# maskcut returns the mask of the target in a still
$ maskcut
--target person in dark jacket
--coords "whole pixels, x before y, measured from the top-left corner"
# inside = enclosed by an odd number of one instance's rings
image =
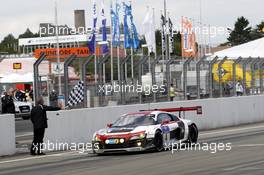
[[[41,150],[43,142],[44,135],[45,133],[45,129],[48,128],[47,119],[48,121],[46,112],[49,111],[56,111],[61,109],[61,107],[56,107],[48,106],[44,105],[44,101],[43,98],[41,98],[37,101],[37,105],[31,109],[31,120],[33,124],[34,132],[34,136],[31,148],[31,155],[45,155]],[[60,104],[59,106],[61,106]]]
[[[3,97],[1,98],[2,104],[2,113],[5,114],[14,114],[15,112],[15,107],[13,99],[11,95],[10,95],[6,92],[5,92]]]

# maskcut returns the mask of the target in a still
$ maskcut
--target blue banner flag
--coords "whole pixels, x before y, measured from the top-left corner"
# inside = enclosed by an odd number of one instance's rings
[[[89,40],[88,45],[89,51],[93,54],[94,54],[96,49],[96,31],[97,17],[96,4],[95,0],[93,2],[93,25],[92,36],[90,38],[90,42]]]
[[[124,48],[131,48],[132,41],[131,38],[130,31],[127,20],[128,16],[132,13],[130,13],[130,9],[128,5],[126,5],[123,1],[124,13]]]
[[[132,46],[134,49],[138,49],[139,47],[139,42],[138,33],[135,25],[133,19],[132,11],[132,7],[131,4],[127,7],[129,8],[129,12],[131,23],[131,29],[133,41]]]
[[[107,33],[106,24],[106,20],[104,8],[104,2],[103,0],[101,5],[102,7],[102,13],[101,11],[102,15],[101,13],[102,17],[102,41],[108,42],[107,41]],[[108,53],[109,49],[108,51],[108,46],[107,44],[103,44],[101,48],[102,49],[102,53],[104,54]]]
[[[112,6],[111,4],[111,15],[112,31],[112,45],[115,46],[120,46],[120,24],[119,17],[120,5],[117,1],[116,4],[115,11]]]

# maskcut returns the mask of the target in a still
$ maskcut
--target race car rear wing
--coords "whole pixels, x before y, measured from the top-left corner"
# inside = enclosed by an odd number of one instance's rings
[[[179,117],[181,117],[181,113],[184,112],[184,113],[190,111],[196,111],[197,113],[197,115],[202,115],[202,106],[194,106],[192,107],[185,107],[171,108],[167,108],[153,109],[147,110],[148,111],[157,111],[172,112],[179,112]],[[146,111],[146,110],[140,110],[142,111]]]

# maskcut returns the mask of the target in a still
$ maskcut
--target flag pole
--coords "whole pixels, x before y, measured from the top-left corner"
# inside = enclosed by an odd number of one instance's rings
[[[164,42],[163,38],[165,37],[163,31],[164,30],[163,21],[161,24],[161,34],[162,48],[162,53],[163,67],[162,69],[164,73],[164,67],[165,63],[164,65],[165,60],[164,51]],[[161,17],[163,14],[162,9],[161,11]]]
[[[57,51],[56,53],[57,57],[57,64],[59,67],[60,62],[60,58],[59,47],[59,35],[58,31],[59,33],[58,24],[58,14],[57,5],[57,1],[55,1],[55,17],[56,33],[56,37],[57,49],[56,47]],[[61,83],[62,85],[60,72],[58,72],[58,82],[59,88],[58,86],[59,90],[59,95],[62,95],[62,88]]]
[[[156,39],[156,29],[155,16],[155,8],[152,8],[153,12],[153,21],[154,25],[153,23],[154,31],[155,38],[154,36],[155,40],[154,44],[155,50],[154,49],[155,59],[157,59],[157,52]]]
[[[120,47],[118,44],[117,49],[117,59],[118,73],[118,80],[120,83]]]
[[[169,56],[168,51],[168,42],[167,27],[167,6],[166,8],[167,4],[166,0],[164,0],[164,10],[165,24],[165,49],[166,61],[168,58],[168,54]]]
[[[110,50],[110,56],[111,54],[110,58],[111,56],[110,60],[111,58],[110,62],[111,66],[110,65],[111,69],[111,83],[113,83],[114,79],[114,75],[113,71],[114,73],[113,68],[113,28],[112,30],[113,25],[112,22],[113,24],[112,20],[112,16],[111,19],[110,26],[111,24],[110,29],[111,39],[110,44],[111,42],[110,47],[111,47]],[[112,0],[111,2],[111,11],[112,9]],[[110,17],[112,15],[110,10]]]
[[[170,34],[169,34],[169,49],[168,50],[170,51],[168,53],[169,60],[171,59],[171,51],[170,48],[173,49],[172,42],[171,42],[171,39],[173,39],[173,38],[171,38],[172,36],[170,36]],[[168,19],[170,19],[170,13],[168,12]],[[170,24],[169,24],[170,25]],[[173,30],[173,29],[172,29]],[[173,32],[173,31],[172,31]]]
[[[125,62],[125,80],[127,80],[127,62]],[[127,52],[126,48],[124,48],[125,56],[126,57],[127,56]]]
[[[131,47],[131,75],[132,81],[134,78],[134,54],[133,47]]]
[[[112,40],[113,42],[112,28],[112,23],[111,25],[111,30],[110,28],[111,38],[111,42],[110,40],[111,44],[110,45],[111,49],[110,50],[111,58],[110,63],[111,61],[111,80],[112,84],[114,80],[113,71],[113,47]]]

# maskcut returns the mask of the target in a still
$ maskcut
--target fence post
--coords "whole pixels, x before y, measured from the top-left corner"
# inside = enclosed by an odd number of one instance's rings
[[[188,99],[187,98],[187,76],[188,66],[193,59],[193,57],[192,57],[188,58],[188,59],[184,61],[183,66],[183,86],[184,96],[184,100]]]
[[[246,88],[246,68],[248,64],[252,61],[252,58],[250,57],[246,59],[243,64],[243,84],[244,90],[243,95],[247,95]]]
[[[238,57],[240,58],[236,59],[232,65],[233,71],[233,96],[237,96],[236,89],[236,82],[237,84],[236,75],[236,66],[242,61],[242,57]]]
[[[169,102],[170,98],[169,95],[169,90],[171,82],[170,71],[170,65],[176,61],[175,59],[170,59],[166,64],[166,73],[167,87],[167,98]]]
[[[97,65],[98,69],[97,68],[99,77],[99,81],[98,83],[100,87],[101,85],[101,88],[97,88],[97,89],[101,89],[103,86],[103,76],[106,76],[104,75],[103,74],[103,64],[105,64],[108,60],[109,62],[109,55],[104,55],[99,61]],[[99,106],[102,106],[103,104],[103,93],[105,93],[100,91],[98,95],[99,95]]]
[[[120,81],[119,85],[121,85],[120,92],[121,103],[123,106],[126,102],[125,101],[126,97],[125,96],[125,92],[123,92],[123,89],[124,81],[126,78],[124,76],[124,66],[128,61],[131,57],[131,55],[128,55],[124,58],[126,59],[121,60],[120,63]]]
[[[212,74],[213,65],[217,62],[218,58],[219,57],[215,57],[214,59],[209,62],[209,97],[212,98],[213,96],[213,72]]]
[[[69,77],[68,68],[70,64],[71,64],[73,60],[77,58],[77,56],[75,55],[71,55],[65,60],[64,65],[64,82],[65,98],[65,104],[67,105],[69,97],[69,86],[68,88],[69,82]]]
[[[34,74],[34,82],[33,87],[34,91],[33,95],[34,93],[34,100],[35,106],[39,97],[39,66],[44,59],[46,58],[46,54],[45,53],[41,53],[39,59],[38,58],[36,62],[35,62],[33,66]]]
[[[200,85],[200,80],[201,78],[200,77],[201,65],[204,61],[206,58],[207,57],[202,57],[196,64],[196,74],[197,88],[197,99],[200,99],[201,97],[200,92],[201,94],[200,90],[201,84]]]
[[[157,63],[158,65],[158,62],[163,58],[161,57],[157,57],[151,64],[151,68],[152,82],[152,86],[155,85],[156,85],[156,80],[155,67]],[[153,101],[156,102],[157,100],[157,93],[153,92]]]
[[[138,70],[138,80],[137,84],[138,83],[137,85],[141,85],[142,87],[142,65],[148,60],[148,56],[142,56],[144,57],[140,60],[135,64],[134,63],[134,68],[137,68]],[[141,105],[142,101],[142,92],[140,92],[139,94],[138,92],[139,102]]]
[[[84,100],[83,107],[85,108],[89,107],[87,105],[87,90],[86,75],[86,69],[88,64],[92,61],[94,56],[92,55],[91,55],[83,62],[82,67],[81,73],[82,75],[81,77],[84,84]]]
[[[220,95],[219,93],[220,97],[223,97],[223,93],[222,80],[222,76],[223,78],[222,73],[223,73],[222,70],[222,66],[227,59],[227,57],[225,57],[219,62],[218,66],[218,70],[219,84],[219,89]]]

